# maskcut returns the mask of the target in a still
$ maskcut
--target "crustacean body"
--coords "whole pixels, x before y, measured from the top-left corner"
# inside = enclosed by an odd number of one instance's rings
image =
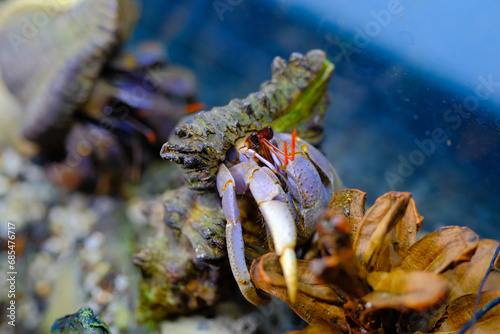
[[[143,42],[129,51],[121,50],[133,29],[139,13],[138,3],[134,0],[13,0],[2,3],[0,14],[0,86],[4,84],[7,95],[19,104],[19,114],[15,117],[21,129],[18,136],[31,142],[30,151],[33,161],[43,166],[49,178],[57,185],[69,190],[78,190],[102,194],[122,194],[125,181],[136,181],[147,166],[158,157],[158,151],[177,122],[188,113],[201,109],[196,97],[196,79],[190,70],[167,63],[163,45],[157,42]]]
[[[292,135],[281,133],[273,136],[272,129],[268,127],[236,142],[234,151],[228,153],[228,157],[224,163],[220,165],[217,177],[217,188],[222,199],[222,205],[227,220],[226,231],[226,240],[231,268],[243,295],[254,304],[263,304],[266,300],[260,296],[251,282],[245,259],[245,254],[237,195],[250,194],[255,200],[266,223],[269,245],[279,256],[290,298],[294,301],[297,289],[297,270],[295,246],[308,240],[315,232],[317,219],[326,207],[335,192],[340,189],[340,181],[334,169],[322,154],[315,148],[306,142]]]

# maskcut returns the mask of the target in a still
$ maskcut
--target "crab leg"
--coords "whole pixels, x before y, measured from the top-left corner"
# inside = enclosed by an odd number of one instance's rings
[[[277,172],[276,168],[273,166],[271,162],[270,162],[266,159],[253,150],[245,147],[241,147],[243,148],[240,148],[239,152],[245,156],[250,159],[251,158],[255,157],[269,168],[274,172]],[[273,154],[271,151],[270,154]]]
[[[217,181],[217,188],[222,199],[222,206],[227,220],[226,229],[226,241],[231,269],[241,291],[245,298],[255,305],[262,305],[267,304],[268,300],[259,295],[251,280],[245,260],[244,245],[242,233],[242,228],[240,220],[240,214],[236,199],[236,187],[234,179],[230,172],[224,164],[220,164]]]
[[[284,144],[285,158],[285,166],[288,165],[288,158],[287,147],[287,143],[285,140]]]
[[[258,168],[249,175],[247,174],[246,180],[251,180],[249,186],[251,192],[258,205],[260,210],[263,215],[267,225],[270,229],[276,253],[280,256],[280,260],[286,283],[290,300],[294,302],[296,297],[298,285],[297,270],[297,263],[295,251],[296,239],[296,226],[287,200],[287,196],[284,192],[277,177],[273,174],[264,172],[266,170]]]

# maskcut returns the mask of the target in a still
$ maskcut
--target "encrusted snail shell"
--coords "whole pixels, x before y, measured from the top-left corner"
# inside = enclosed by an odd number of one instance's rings
[[[305,55],[298,53],[291,54],[288,62],[279,57],[275,58],[271,66],[272,72],[272,79],[262,84],[258,92],[250,94],[244,99],[232,99],[228,105],[221,107],[215,107],[209,111],[187,116],[179,122],[160,152],[163,159],[172,161],[182,166],[184,170],[188,184],[192,190],[203,192],[213,190],[219,164],[225,159],[227,150],[248,131],[255,131],[286,115],[288,111],[287,106],[318,77],[324,67],[326,55],[322,50],[311,50]],[[325,75],[322,86],[318,87],[319,97],[316,103],[310,112],[321,123],[325,109],[329,102],[326,85],[333,70],[333,66]]]

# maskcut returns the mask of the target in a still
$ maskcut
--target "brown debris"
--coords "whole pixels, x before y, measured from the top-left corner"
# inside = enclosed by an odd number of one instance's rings
[[[251,269],[252,280],[256,287],[281,299],[285,302],[303,319],[309,323],[319,320],[326,320],[330,323],[334,324],[343,330],[348,330],[348,325],[343,311],[341,307],[343,300],[331,286],[323,284],[314,279],[314,274],[310,273],[309,265],[307,261],[298,260],[298,272],[299,278],[298,287],[298,291],[295,303],[290,301],[278,256],[273,253],[269,253],[253,261]]]
[[[319,238],[318,243],[323,251],[324,256],[318,259],[313,259],[310,263],[310,268],[318,277],[321,282],[326,283],[334,284],[348,294],[356,298],[360,298],[370,291],[369,287],[366,281],[367,272],[360,262],[353,250],[349,232],[349,226],[346,220],[343,216],[338,216],[328,217],[328,215],[334,213],[330,211],[327,214],[328,220],[322,220],[318,226]]]
[[[458,264],[455,268],[446,271],[442,274],[448,281],[450,286],[449,299],[454,300],[459,297],[464,295],[476,293],[485,274],[490,264],[492,256],[498,246],[499,242],[491,239],[482,239],[479,242],[476,252],[469,261]],[[495,277],[495,273],[491,273],[488,281],[493,281]],[[495,287],[499,290],[500,290],[500,284]],[[490,288],[485,287],[485,291],[490,290]],[[492,284],[491,290],[496,286]]]
[[[435,333],[454,333],[462,328],[462,327],[473,315],[476,298],[476,294],[469,294],[460,297],[451,303],[448,308],[446,318]],[[474,334],[481,334],[500,333],[500,307],[497,306],[480,318],[477,322],[474,328]],[[496,298],[500,298],[500,290],[483,293],[479,305],[479,309]]]
[[[388,271],[401,265],[403,260],[406,256],[410,247],[417,241],[417,233],[421,228],[423,217],[418,214],[414,200],[410,198],[404,215],[401,220],[397,222],[394,228],[389,231],[384,238],[383,241],[377,263],[376,263],[375,268],[380,271]]]
[[[354,242],[354,238],[356,235],[357,230],[365,213],[366,193],[356,189],[345,189],[336,193],[332,199],[328,207],[337,215],[344,215],[349,223],[351,234],[350,232],[351,241]]]
[[[375,203],[365,215],[357,231],[353,246],[356,253],[365,267],[369,269],[375,268],[381,251],[384,244],[384,239],[388,232],[395,227],[398,222],[403,218],[410,200],[411,194],[407,193],[389,192],[377,199]]]
[[[362,298],[370,305],[369,310],[388,308],[404,311],[409,309],[416,310],[423,310],[433,306],[440,302],[445,297],[447,290],[447,283],[445,279],[436,274],[425,272],[409,272],[399,269],[389,273],[383,272],[373,272],[369,274],[367,278],[374,291]]]
[[[310,324],[307,328],[291,333],[425,333],[436,331],[440,333],[455,333],[473,316],[475,296],[499,241],[485,239],[480,241],[477,235],[466,227],[451,226],[442,228],[426,236],[417,242],[417,232],[421,227],[423,218],[418,214],[415,203],[410,194],[390,192],[380,197],[364,215],[365,192],[345,188],[334,196],[324,217],[317,223],[318,237],[306,256],[307,260],[298,260],[299,290],[296,303],[290,303],[278,256],[272,252],[254,260],[250,274],[256,287],[283,300],[301,317]],[[477,321],[476,333],[493,333],[500,330],[500,311],[498,307]],[[493,271],[486,282],[480,307],[500,295],[500,272]]]
[[[301,330],[293,331],[288,332],[287,334],[320,334],[318,333],[325,334],[327,333],[332,334],[341,334],[345,332],[340,329],[340,328],[327,321],[319,319],[314,321],[311,324],[305,328]]]
[[[402,268],[405,270],[416,270],[440,273],[450,266],[461,262],[470,260],[477,247],[480,238],[473,231],[466,227],[452,226],[447,226],[427,235],[409,249],[408,255],[403,261]]]

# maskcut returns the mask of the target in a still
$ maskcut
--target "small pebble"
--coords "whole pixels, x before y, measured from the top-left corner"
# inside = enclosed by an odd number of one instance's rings
[[[49,295],[49,294],[51,290],[51,285],[48,281],[44,280],[42,280],[35,283],[35,292],[39,297],[44,298]]]
[[[22,170],[23,165],[23,161],[20,155],[12,149],[8,148],[3,152],[1,161],[2,163],[2,172],[7,176],[14,179],[19,177]]]
[[[0,175],[0,196],[2,196],[6,195],[10,187],[10,183],[8,178],[2,175]]]

